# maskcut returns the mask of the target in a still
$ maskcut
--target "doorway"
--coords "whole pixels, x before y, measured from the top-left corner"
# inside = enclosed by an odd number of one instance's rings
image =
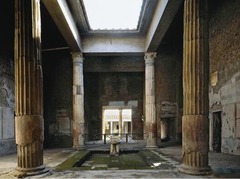
[[[102,133],[105,134],[109,135],[115,134],[119,134],[119,135],[132,133],[132,109],[120,107],[103,107],[102,128]]]
[[[176,134],[175,130],[176,132],[175,127],[176,127],[175,124],[176,126],[175,122],[175,118],[161,118],[161,140],[162,142],[166,142],[172,139],[175,139]]]
[[[212,125],[213,133],[212,148],[214,152],[221,152],[221,139],[222,127],[221,112],[221,111],[217,112],[214,112],[213,115],[213,121]]]

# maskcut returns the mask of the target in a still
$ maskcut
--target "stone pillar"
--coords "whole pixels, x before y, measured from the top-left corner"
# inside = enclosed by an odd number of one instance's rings
[[[113,122],[111,120],[110,125],[110,130],[111,128],[110,134],[112,135],[114,133],[113,128]]]
[[[120,109],[119,112],[119,136],[122,137],[122,130],[123,132],[122,126],[123,128],[122,123],[122,109]]]
[[[146,138],[145,136],[146,144],[146,148],[153,148],[157,147],[156,142],[157,135],[156,122],[156,116],[155,97],[155,81],[154,64],[154,60],[156,57],[156,53],[145,53],[145,99],[145,128]]]
[[[83,78],[83,58],[82,53],[76,52],[72,52],[73,64],[73,148],[80,150],[85,148],[84,143],[84,88],[83,83],[84,85]]]
[[[40,0],[34,0],[29,1],[23,0],[16,0],[15,3],[15,57],[15,112],[15,125],[18,163],[15,175],[19,176],[34,175],[46,172],[45,166],[43,164],[43,150],[44,130],[43,107],[43,87],[42,82],[43,78],[42,74],[41,57],[41,30],[40,7]]]
[[[183,85],[184,107],[182,122],[183,140],[183,162],[179,170],[184,173],[196,175],[210,174],[211,169],[208,164],[209,138],[209,118],[208,120],[209,108],[208,86],[209,78],[209,60],[208,37],[208,13],[207,0],[185,0],[184,9],[184,30],[183,75]]]

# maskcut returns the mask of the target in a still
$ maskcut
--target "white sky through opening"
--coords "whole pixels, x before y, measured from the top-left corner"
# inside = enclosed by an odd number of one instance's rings
[[[86,12],[90,27],[93,30],[137,30],[139,18],[140,16],[141,8],[143,1],[144,0],[83,0]]]

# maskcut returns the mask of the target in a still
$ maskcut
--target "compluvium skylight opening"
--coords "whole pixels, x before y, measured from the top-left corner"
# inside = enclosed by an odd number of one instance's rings
[[[141,9],[143,2],[143,0],[83,0],[87,17],[91,30],[137,30],[138,26]]]

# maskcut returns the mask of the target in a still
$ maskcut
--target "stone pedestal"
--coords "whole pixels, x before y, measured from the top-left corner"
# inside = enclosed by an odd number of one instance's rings
[[[209,138],[209,121],[208,117],[209,109],[209,99],[208,95],[209,75],[208,34],[207,0],[185,0],[184,9],[184,45],[183,78],[184,105],[182,122],[183,140],[183,162],[179,170],[184,173],[196,175],[210,174],[211,169],[208,164]]]
[[[110,155],[117,156],[119,155],[119,148],[120,140],[119,136],[111,136],[110,141]]]
[[[15,115],[16,113],[15,122],[16,138],[18,161],[18,165],[16,175],[19,177],[29,175],[34,175],[46,172],[45,166],[43,164],[43,146],[44,134],[43,103],[42,82],[41,51],[41,31],[40,8],[40,1],[38,0],[27,1],[23,0],[15,0],[15,15],[16,19],[15,30]]]
[[[84,85],[83,78],[83,58],[82,53],[76,52],[72,52],[73,64],[73,148],[80,150],[85,148],[84,143],[84,88],[83,83]]]
[[[155,148],[158,146],[156,145],[157,139],[157,131],[156,126],[157,128],[156,118],[156,114],[155,95],[155,83],[154,64],[154,60],[156,57],[156,53],[145,53],[145,100],[145,131],[146,135],[145,136],[146,144],[146,148]]]

